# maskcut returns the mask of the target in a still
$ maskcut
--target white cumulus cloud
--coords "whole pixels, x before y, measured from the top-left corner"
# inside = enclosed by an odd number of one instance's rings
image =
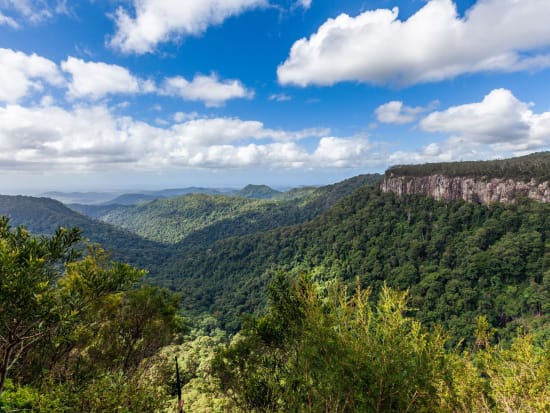
[[[182,121],[160,127],[128,117],[114,115],[106,105],[78,106],[70,110],[56,106],[50,99],[41,106],[29,107],[13,104],[0,107],[0,170],[28,172],[37,171],[110,171],[125,170],[160,171],[185,168],[201,168],[214,169],[255,167],[270,168],[309,168],[344,167],[359,162],[366,149],[362,142],[336,138],[324,138],[329,131],[322,129],[309,129],[293,131],[269,128],[259,121],[234,118],[190,118],[176,116]],[[307,138],[318,139],[318,149],[311,149],[301,144],[300,139]]]
[[[479,102],[465,104],[451,107],[445,110],[431,113],[421,120],[419,124],[420,129],[429,132],[444,134],[448,137],[438,142],[433,142],[417,150],[409,151],[397,151],[389,155],[389,163],[414,163],[502,158],[517,156],[536,151],[547,150],[550,146],[550,111],[537,113],[532,110],[533,105],[519,100],[508,89],[494,89]]]
[[[312,157],[316,165],[321,167],[324,165],[336,167],[359,167],[367,164],[368,158],[372,145],[364,138],[353,138],[323,137],[320,142]]]
[[[267,0],[165,0],[161,1],[155,0],[132,0],[133,12],[121,7],[117,9],[115,16],[117,31],[110,41],[111,46],[123,52],[141,54],[154,51],[158,43],[168,41],[174,38],[192,35],[198,35],[206,31],[209,26],[221,24],[227,18],[238,15],[250,9],[266,5]]]
[[[190,81],[180,76],[166,78],[160,92],[162,94],[180,97],[186,100],[204,102],[207,107],[217,107],[221,106],[228,100],[238,98],[245,98],[249,99],[254,96],[254,92],[246,89],[239,80],[232,79],[230,80],[220,80],[216,74],[212,74],[209,76],[198,74]]]
[[[68,91],[69,96],[73,98],[84,98],[99,99],[109,94],[126,93],[137,93],[143,90],[148,90],[147,82],[141,81],[130,73],[127,69],[120,66],[101,62],[87,62],[83,60],[72,57],[67,57],[69,58],[61,63],[62,70],[70,74],[72,78]]]
[[[449,108],[444,111],[431,113],[420,122],[420,128],[426,131],[448,133],[468,141],[484,144],[490,144],[495,147],[520,150],[540,148],[550,144],[550,111],[537,114],[531,110],[531,105],[517,99],[512,92],[506,89],[495,89],[485,96],[481,102],[466,104]]]
[[[550,67],[550,55],[543,52],[550,46],[550,3],[546,0],[479,0],[461,18],[457,13],[455,4],[450,0],[429,0],[421,9],[404,21],[398,19],[399,8],[367,11],[355,17],[344,14],[326,21],[309,39],[303,38],[295,42],[286,61],[277,68],[278,77],[280,84],[293,84],[304,87],[312,84],[321,85],[331,85],[343,81],[357,81],[375,84],[388,84],[407,85],[422,82],[440,81],[466,73],[489,71],[515,71]]]
[[[50,60],[39,56],[35,54],[27,54],[9,49],[0,48],[0,101],[13,103],[28,95],[31,91],[42,90],[45,83],[51,85],[60,86],[65,82],[56,64]]]

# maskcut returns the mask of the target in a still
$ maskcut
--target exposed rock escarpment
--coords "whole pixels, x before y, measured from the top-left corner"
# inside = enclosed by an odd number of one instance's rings
[[[393,192],[398,195],[415,194],[423,194],[445,202],[461,199],[468,201],[487,203],[493,202],[512,203],[519,198],[526,197],[542,202],[550,202],[550,182],[533,179],[526,181],[513,179],[476,177],[451,177],[439,174],[424,176],[411,176],[397,175],[388,171],[381,185],[381,189],[386,192]]]

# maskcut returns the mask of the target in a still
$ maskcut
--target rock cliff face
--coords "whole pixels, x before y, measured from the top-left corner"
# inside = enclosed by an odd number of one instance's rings
[[[450,177],[443,175],[415,176],[401,176],[395,175],[390,172],[385,177],[381,185],[381,189],[386,192],[393,192],[399,195],[412,194],[424,194],[445,202],[461,199],[468,201],[482,202],[486,204],[492,202],[513,203],[517,198],[526,197],[543,202],[550,202],[550,181],[539,182],[533,179],[527,182],[510,179],[494,178],[490,179],[463,177]]]

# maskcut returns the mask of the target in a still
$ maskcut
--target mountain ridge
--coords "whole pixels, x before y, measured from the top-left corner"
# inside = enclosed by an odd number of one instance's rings
[[[550,202],[550,152],[543,152],[520,157],[502,160],[467,162],[439,163],[416,165],[400,165],[389,168],[385,173],[381,188],[384,192],[392,192],[399,195],[423,194],[447,202],[460,199],[471,202],[478,202],[486,204],[493,202],[512,203],[523,197],[546,203]]]

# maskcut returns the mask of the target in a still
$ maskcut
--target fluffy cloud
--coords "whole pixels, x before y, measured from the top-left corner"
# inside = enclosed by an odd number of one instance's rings
[[[42,90],[45,83],[60,86],[65,82],[55,63],[47,59],[34,54],[30,55],[9,49],[4,49],[0,48],[0,101],[13,103],[26,96],[33,90]]]
[[[204,102],[207,107],[215,107],[222,106],[228,99],[243,98],[252,98],[254,93],[246,89],[239,80],[228,80],[220,81],[215,73],[209,76],[201,75],[196,75],[191,82],[180,76],[166,78],[160,93],[171,96],[177,96],[187,100]]]
[[[187,100],[204,102],[207,107],[215,107],[222,106],[228,100],[238,98],[245,98],[250,99],[254,97],[254,92],[245,88],[239,80],[232,79],[226,80],[220,80],[216,74],[206,75],[197,74],[191,81],[179,76],[163,79],[162,87],[158,87],[152,79],[142,79],[135,76],[127,69],[121,66],[100,62],[91,62],[73,57],[69,57],[60,64],[61,69],[52,61],[34,54],[28,55],[21,52],[0,48],[0,101],[13,103],[28,95],[32,91],[42,91],[45,84],[67,87],[67,96],[71,99],[78,99],[97,100],[115,94],[157,93],[161,95],[177,97]],[[66,82],[61,70],[70,76],[70,81]]]
[[[375,111],[378,121],[384,123],[400,124],[409,123],[415,121],[418,115],[423,112],[426,108],[418,107],[410,107],[404,106],[403,102],[399,101],[392,101],[378,107]]]
[[[360,163],[368,148],[366,141],[323,137],[330,132],[322,129],[312,129],[289,131],[268,128],[260,122],[243,120],[235,118],[202,118],[190,119],[164,127],[159,127],[127,117],[115,117],[106,106],[79,107],[69,110],[49,105],[47,101],[45,106],[35,107],[24,107],[20,105],[8,105],[0,108],[0,169],[30,171],[34,170],[65,171],[110,171],[126,169],[153,170],[168,170],[176,168],[211,168],[276,167],[285,168],[348,167]],[[300,139],[307,138],[320,140],[316,149],[311,149],[301,144]]]
[[[531,109],[532,105],[518,100],[508,89],[495,89],[488,94],[479,102],[450,107],[446,110],[431,113],[419,122],[420,129],[430,132],[449,134],[448,139],[435,143],[431,143],[415,151],[398,151],[389,155],[390,164],[415,163],[502,158],[521,155],[539,150],[547,150],[550,145],[550,112],[534,113]]]
[[[188,0],[184,1],[176,0],[132,0],[134,12],[130,13],[122,7],[117,10],[115,17],[117,31],[110,41],[111,46],[126,53],[136,53],[140,54],[152,52],[158,43],[168,41],[173,38],[189,35],[198,35],[204,32],[210,26],[220,24],[227,18],[240,14],[247,10],[268,4],[266,0]]]
[[[147,82],[141,81],[135,77],[125,68],[115,65],[108,64],[100,62],[88,62],[72,57],[70,57],[61,63],[62,70],[70,74],[72,78],[68,91],[69,96],[73,98],[84,98],[99,99],[109,94],[122,93],[136,93],[142,91],[151,91],[155,88]]]
[[[431,113],[420,122],[421,129],[432,132],[441,132],[448,133],[461,138],[466,141],[483,144],[488,144],[498,149],[509,150],[523,150],[540,148],[550,144],[550,112],[545,112],[538,114],[533,113],[529,104],[520,101],[507,89],[495,89],[485,96],[481,102],[468,104],[452,107],[444,111]]]
[[[550,67],[550,55],[537,53],[541,49],[550,46],[550,7],[547,0],[480,0],[462,17],[458,16],[455,4],[450,0],[430,0],[423,7],[405,21],[398,20],[398,9],[379,9],[365,12],[355,17],[342,14],[336,18],[327,20],[309,39],[303,38],[294,43],[287,60],[278,67],[278,79],[281,84],[293,84],[304,87],[311,84],[328,85],[343,81],[357,81],[378,84],[388,83],[402,85],[443,80],[465,73],[488,71],[514,71]]]
[[[368,159],[369,153],[373,146],[364,138],[347,139],[334,137],[325,137],[320,140],[319,144],[312,157],[317,166],[328,165],[335,167],[359,167],[366,164]]]

